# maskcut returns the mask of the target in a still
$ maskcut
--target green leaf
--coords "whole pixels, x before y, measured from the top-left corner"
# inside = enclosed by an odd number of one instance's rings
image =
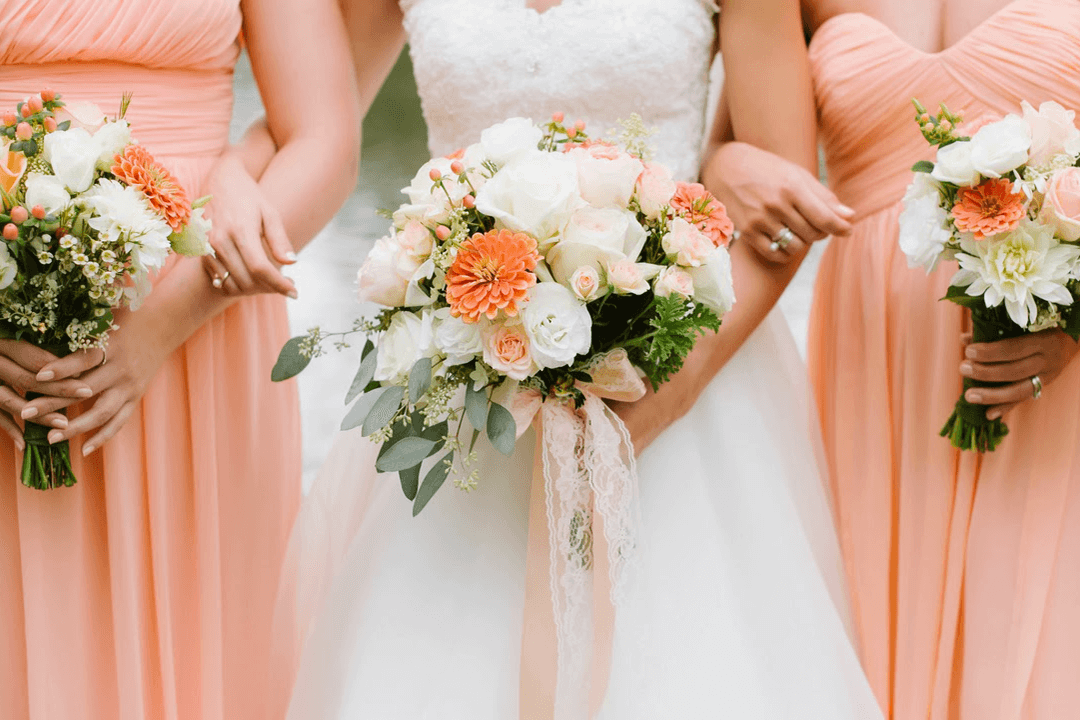
[[[387,387],[385,391],[378,398],[363,423],[362,432],[364,436],[368,436],[386,426],[399,411],[404,397],[405,387],[395,385]]]
[[[360,366],[346,396],[345,403],[348,404],[360,394],[371,383],[377,364],[377,353],[371,352],[365,347]],[[373,347],[370,339],[367,344]]]
[[[504,407],[496,403],[492,402],[489,409],[487,420],[487,435],[493,446],[501,453],[508,456],[512,454],[516,441],[516,423],[511,413]]]
[[[371,391],[363,393],[360,398],[350,409],[343,420],[340,429],[343,431],[350,430],[360,426],[368,416],[377,401],[387,388],[381,386]]]
[[[432,360],[427,356],[416,361],[409,374],[409,392],[410,402],[415,403],[425,394],[430,387],[432,374]]]
[[[912,172],[919,173],[932,173],[935,167],[933,162],[925,160],[921,160],[912,166]]]
[[[420,463],[432,453],[436,443],[425,438],[410,436],[395,442],[376,462],[376,469],[380,472],[394,472],[408,469]]]
[[[488,409],[489,401],[487,395],[482,388],[477,390],[473,382],[466,383],[465,406],[467,416],[470,423],[474,429],[480,429],[485,427],[488,416]]]
[[[982,295],[971,296],[966,293],[966,288],[955,286],[950,286],[943,300],[948,300],[956,304],[972,309],[981,309],[985,308],[985,303]]]
[[[421,464],[418,464],[410,468],[399,471],[399,475],[402,489],[407,499],[411,501],[416,498],[419,484],[419,477],[421,469]]]
[[[279,382],[292,378],[304,370],[310,362],[311,358],[301,353],[301,345],[307,336],[298,336],[290,339],[281,350],[277,361],[272,371],[271,376],[272,381]]]
[[[421,512],[448,477],[452,463],[454,454],[452,451],[439,459],[426,475],[424,481],[416,495],[413,508],[413,517],[417,516]]]
[[[57,129],[60,131],[66,131],[70,129],[71,124],[71,120],[66,120],[58,124]]]

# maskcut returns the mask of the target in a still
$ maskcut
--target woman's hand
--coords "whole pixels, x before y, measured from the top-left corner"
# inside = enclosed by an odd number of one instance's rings
[[[624,402],[608,401],[609,405],[627,427],[633,443],[635,456],[639,456],[648,446],[674,422],[684,415],[693,405],[694,398],[688,398],[688,402],[683,403],[679,402],[678,393],[670,391],[671,385],[664,385],[658,394],[646,381],[646,393],[640,400],[633,402]]]
[[[59,359],[54,355],[26,341],[0,340],[0,411],[0,428],[11,437],[21,451],[24,447],[22,432],[16,420],[21,419],[50,427],[64,429],[68,424],[67,417],[55,411],[93,396],[93,391],[85,383],[75,379],[64,379],[57,381],[47,376],[39,380],[37,375],[48,364]],[[42,399],[54,401],[54,408],[28,407],[28,403],[23,396],[28,391],[52,397]]]
[[[796,257],[801,257],[810,244],[831,235],[848,235],[852,228],[850,221],[856,211],[841,204],[834,194],[805,169],[772,153],[743,142],[726,142],[712,153],[705,171],[707,185],[725,205],[739,232],[740,239],[751,244],[764,259],[774,263],[785,263]]]
[[[47,436],[52,444],[98,430],[82,447],[82,455],[88,455],[114,436],[133,413],[155,374],[164,362],[170,350],[169,345],[160,334],[149,313],[131,312],[116,320],[121,329],[112,332],[106,355],[98,349],[73,354],[44,365],[37,378],[51,374],[58,380],[75,377],[91,389],[96,398],[92,407],[68,423],[66,427],[52,430]],[[43,413],[55,408],[61,400],[52,398],[39,398],[26,405]]]
[[[267,201],[258,184],[246,170],[240,158],[230,151],[221,156],[208,178],[208,191],[212,198],[206,212],[213,222],[209,241],[217,256],[204,257],[204,265],[214,284],[228,295],[249,295],[265,293],[279,293],[295,299],[298,294],[294,283],[280,272],[280,266],[296,263],[296,256],[287,236],[279,212]]]
[[[997,387],[977,387],[966,390],[965,399],[972,403],[987,405],[986,417],[991,420],[999,418],[1015,406],[1034,397],[1035,385],[1031,379],[1037,375],[1043,388],[1047,388],[1075,357],[1078,351],[1078,344],[1058,328],[989,343],[971,344],[971,333],[963,335],[961,339],[966,346],[965,359],[960,365],[960,372],[965,377],[980,381],[1010,383]]]

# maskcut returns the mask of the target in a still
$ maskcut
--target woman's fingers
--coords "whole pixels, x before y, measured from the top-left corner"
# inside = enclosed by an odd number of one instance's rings
[[[970,403],[993,406],[1019,403],[1032,398],[1034,394],[1034,386],[1029,378],[1021,381],[998,387],[975,387],[966,391],[964,397]]]
[[[136,406],[134,402],[127,402],[120,409],[104,426],[100,431],[84,444],[81,451],[84,456],[88,456],[97,449],[101,447],[118,433],[130,418]]]
[[[46,383],[76,377],[103,364],[106,359],[105,351],[97,348],[86,350],[81,350],[47,364],[37,373],[35,380],[39,383]]]
[[[1045,365],[1044,358],[1040,355],[1033,355],[1014,362],[997,363],[987,364],[966,360],[961,363],[960,368],[961,375],[983,382],[1013,382],[1028,379],[1044,371]]]
[[[71,420],[66,428],[52,430],[47,437],[51,445],[88,432],[104,425],[118,412],[123,405],[122,393],[116,392],[107,392],[101,395],[90,409],[73,420]]]
[[[6,339],[0,341],[0,353],[32,373],[36,373],[44,366],[57,359],[55,355],[39,347],[24,341],[18,341]]]
[[[966,358],[980,363],[1000,363],[1017,361],[1041,352],[1044,338],[1040,337],[1043,333],[1034,333],[987,343],[979,343],[968,345],[965,351]]]
[[[3,386],[0,390],[0,407],[3,411],[0,415],[7,415],[13,418],[20,417],[25,420],[48,427],[63,429],[68,426],[68,420],[64,415],[50,411],[42,413],[35,409],[27,407],[27,402],[10,388]]]
[[[849,207],[843,210],[851,212],[847,218],[843,216],[839,203],[834,206],[829,204],[816,194],[812,188],[821,184],[813,180],[809,186],[800,186],[793,189],[791,198],[795,210],[824,237],[835,235],[850,235],[852,228],[850,218],[854,213]]]
[[[993,406],[987,409],[986,414],[987,419],[992,421],[1002,417],[1011,410],[1019,405],[1021,403],[1009,403],[1005,404]]]
[[[10,437],[19,451],[25,450],[25,442],[23,438],[23,432],[10,416],[5,413],[0,413],[0,429]]]
[[[264,289],[292,297],[296,296],[296,290],[291,280],[284,276],[271,262],[268,257],[260,236],[253,233],[248,233],[238,247],[241,256],[254,283]]]
[[[20,414],[21,418],[25,420],[32,420],[41,424],[49,424],[41,419],[78,403],[82,400],[50,396],[42,396],[26,402]]]
[[[243,292],[248,293],[254,291],[254,283],[250,275],[237,247],[236,232],[224,229],[211,241],[219,263],[229,272],[229,276]]]
[[[93,392],[87,384],[80,380],[68,379],[51,382],[39,382],[33,373],[4,356],[0,356],[0,383],[24,391],[30,391],[41,394],[76,399],[85,399],[92,396]]]
[[[262,224],[265,241],[274,259],[281,265],[291,265],[297,261],[297,256],[289,239],[280,215],[275,207],[268,202],[264,201],[261,208],[262,216]]]

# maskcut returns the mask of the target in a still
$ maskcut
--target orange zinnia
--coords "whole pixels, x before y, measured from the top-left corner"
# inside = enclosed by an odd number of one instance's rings
[[[670,203],[677,216],[681,217],[697,227],[700,231],[709,237],[717,247],[727,247],[734,232],[734,226],[726,212],[725,206],[710,193],[702,184],[695,183],[676,182],[676,191]]]
[[[144,147],[136,145],[128,145],[122,154],[116,156],[111,172],[122,182],[141,191],[147,198],[152,206],[166,221],[174,232],[180,232],[189,221],[191,214],[191,205],[186,193],[178,181],[164,166],[157,162]]]
[[[952,214],[956,227],[959,231],[972,233],[977,240],[1012,230],[1018,227],[1026,212],[1024,195],[1012,192],[1012,183],[1006,178],[987,180],[977,186],[960,188],[957,195],[957,201],[952,210]]]
[[[477,322],[482,315],[493,320],[501,309],[509,316],[515,316],[528,291],[536,282],[534,271],[540,258],[535,239],[526,234],[507,230],[493,230],[483,234],[477,233],[462,244],[454,261],[446,275],[446,296],[452,314],[469,323]]]

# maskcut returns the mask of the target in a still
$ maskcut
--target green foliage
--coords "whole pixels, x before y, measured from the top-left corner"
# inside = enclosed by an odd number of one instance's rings
[[[298,336],[290,339],[281,350],[276,363],[271,373],[272,382],[280,382],[292,378],[304,370],[311,361],[311,357],[306,355],[302,351],[302,345],[307,336]]]
[[[714,312],[702,305],[672,295],[667,297],[656,297],[653,304],[654,314],[647,320],[653,331],[630,345],[640,352],[640,357],[631,358],[644,371],[654,388],[667,381],[671,375],[679,370],[698,339],[709,331],[718,331],[721,321]]]
[[[933,162],[925,160],[921,160],[912,166],[912,172],[919,173],[932,173],[935,167]]]
[[[512,455],[516,441],[516,423],[511,412],[497,403],[492,402],[489,408],[487,420],[487,435],[493,447],[506,456]]]
[[[415,497],[413,509],[413,517],[417,516],[426,506],[439,488],[443,485],[449,474],[453,464],[454,452],[451,451],[432,466],[425,477],[424,481]]]
[[[386,427],[400,411],[405,392],[405,387],[393,385],[385,388],[381,393],[363,422],[362,429],[363,436],[368,436]]]

